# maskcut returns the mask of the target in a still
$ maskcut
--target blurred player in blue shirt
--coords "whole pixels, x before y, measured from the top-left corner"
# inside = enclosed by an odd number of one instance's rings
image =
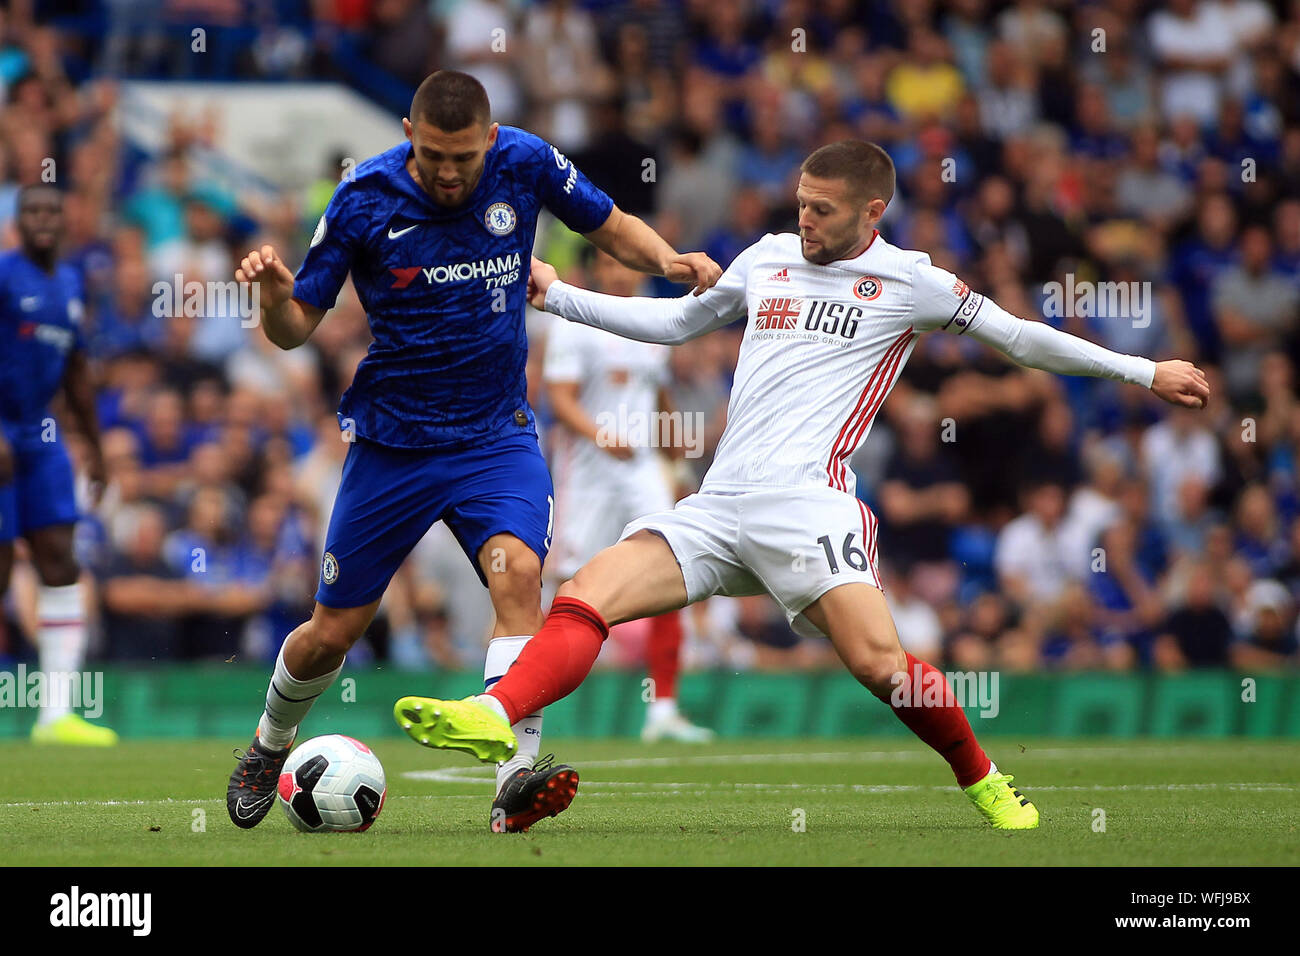
[[[17,538],[25,538],[40,582],[37,601],[39,664],[45,680],[40,712],[31,737],[37,744],[112,745],[117,734],[72,712],[73,705],[94,709],[99,702],[87,700],[84,692],[93,688],[73,676],[82,672],[86,649],[83,595],[72,541],[78,515],[72,466],[49,406],[60,391],[88,446],[87,477],[98,486],[102,484],[103,468],[93,390],[80,327],[84,309],[80,276],[71,266],[57,262],[64,229],[62,195],[51,185],[24,187],[18,199],[17,230],[21,247],[0,256],[0,595],[8,589]]]
[[[542,207],[631,268],[707,290],[722,270],[701,252],[680,255],[639,218],[623,213],[559,151],[529,132],[492,123],[487,95],[479,82],[466,74],[442,70],[421,83],[403,125],[407,141],[358,165],[338,186],[316,228],[305,260],[295,277],[270,245],[248,253],[235,277],[258,284],[263,327],[269,339],[285,350],[304,343],[336,300],[349,272],[375,338],[339,408],[343,439],[351,442],[329,526],[313,617],[288,636],[276,664],[258,734],[229,780],[227,803],[232,821],[245,828],[257,825],[273,802],[278,773],[310,703],[334,682],[347,652],[368,625],[394,572],[435,521],[445,521],[488,589],[497,619],[485,666],[485,688],[498,681],[543,620],[540,605],[541,569],[552,539],[554,495],[525,393],[527,348],[523,309],[536,222]],[[539,711],[516,724],[520,751],[498,767],[492,829],[517,832],[568,807],[577,786],[574,769],[537,761],[542,721]]]

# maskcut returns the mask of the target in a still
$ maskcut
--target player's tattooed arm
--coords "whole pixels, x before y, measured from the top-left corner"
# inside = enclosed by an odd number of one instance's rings
[[[262,325],[269,340],[282,349],[292,349],[306,342],[324,316],[326,310],[311,305],[293,297],[294,276],[271,246],[266,244],[259,250],[252,250],[243,259],[235,274],[237,281],[257,283],[259,290]]]
[[[637,216],[626,214],[615,205],[602,227],[585,235],[589,241],[627,266],[647,274],[662,275],[674,282],[692,285],[694,295],[700,295],[716,284],[723,270],[705,253],[679,253],[651,227]]]
[[[67,403],[67,407],[86,443],[87,458],[85,464],[86,473],[92,485],[92,492],[97,500],[107,477],[102,453],[99,424],[96,410],[95,391],[89,363],[83,350],[77,349],[70,354],[64,371],[63,386]]]

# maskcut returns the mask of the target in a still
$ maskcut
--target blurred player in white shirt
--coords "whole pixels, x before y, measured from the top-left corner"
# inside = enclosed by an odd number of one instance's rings
[[[635,341],[584,325],[560,321],[548,333],[543,372],[546,394],[558,423],[550,459],[556,491],[554,536],[545,574],[550,595],[602,549],[617,541],[625,525],[644,514],[671,509],[677,499],[671,478],[674,462],[681,462],[683,430],[660,427],[671,420],[668,346]],[[650,618],[646,654],[652,692],[641,737],[648,743],[666,739],[700,744],[712,740],[713,732],[690,723],[677,708],[676,689],[682,640],[681,612],[676,610]],[[596,288],[612,296],[634,296],[642,288],[643,276],[596,249],[588,271]]]
[[[875,515],[855,495],[855,477],[849,466],[920,334],[934,329],[973,337],[1027,366],[1063,374],[1107,377],[1148,388],[1165,401],[1188,408],[1203,408],[1211,393],[1203,373],[1190,363],[1121,355],[1050,327],[1011,315],[918,252],[890,246],[875,229],[895,191],[894,164],[880,146],[853,140],[826,145],[804,160],[798,187],[799,234],[767,235],[738,256],[712,290],[675,299],[621,298],[590,292],[559,282],[552,267],[533,260],[529,301],[567,318],[643,341],[678,344],[745,317],[747,323],[732,388],[728,424],[700,490],[668,511],[639,518],[559,590],[545,624],[491,691],[465,701],[399,699],[394,714],[406,733],[427,746],[465,749],[488,761],[510,751],[515,739],[508,723],[573,691],[587,675],[610,625],[685,606],[715,594],[772,594],[797,630],[825,633],[852,675],[949,764],[962,790],[989,824],[998,829],[1037,828],[1039,812],[982,750],[945,674],[902,648],[877,575]]]

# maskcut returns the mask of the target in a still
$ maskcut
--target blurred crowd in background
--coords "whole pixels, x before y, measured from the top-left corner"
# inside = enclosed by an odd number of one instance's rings
[[[130,661],[270,658],[287,632],[310,613],[324,527],[347,450],[333,411],[369,341],[365,315],[349,289],[306,347],[283,353],[229,314],[157,317],[154,282],[227,280],[244,251],[268,241],[296,264],[341,170],[332,166],[273,201],[249,202],[197,176],[193,150],[214,140],[216,116],[174,116],[167,149],[150,155],[125,144],[114,121],[118,76],[353,82],[394,110],[394,143],[404,96],[433,68],[473,71],[488,88],[496,118],[548,137],[625,209],[645,217],[680,250],[704,249],[723,265],[766,232],[794,229],[793,190],[800,160],[819,144],[855,136],[883,144],[898,165],[898,191],[880,228],[890,243],[920,250],[1016,315],[1048,321],[1121,352],[1195,360],[1210,375],[1215,399],[1206,411],[1175,411],[1138,388],[1022,370],[973,342],[939,333],[923,338],[855,464],[859,493],[877,512],[886,591],[907,649],[960,669],[1038,670],[1296,666],[1300,564],[1300,2],[881,0],[555,0],[533,3],[492,0],[129,0],[36,4],[0,5],[0,248],[12,247],[15,192],[54,161],[67,197],[67,256],[84,274],[88,297],[86,336],[98,376],[109,487],[81,528],[80,553],[97,586],[99,657]],[[477,667],[491,610],[459,548],[435,530],[405,565],[359,652],[408,666]],[[690,613],[687,666],[814,668],[834,665],[828,643],[798,640],[767,598],[711,601]],[[672,361],[677,407],[702,416],[711,452],[722,425],[741,330],[729,328],[676,349]],[[1054,308],[1053,289],[1114,282],[1141,291],[1121,309]],[[584,281],[571,238],[551,229],[538,242],[567,278]],[[23,654],[23,574],[9,599],[4,654]],[[197,24],[209,29],[207,57],[174,38]],[[534,353],[544,348],[545,321],[531,315]],[[647,294],[679,294],[663,282],[646,282]]]

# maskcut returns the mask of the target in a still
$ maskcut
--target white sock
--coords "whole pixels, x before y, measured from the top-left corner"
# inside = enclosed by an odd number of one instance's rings
[[[504,707],[498,699],[488,694],[481,694],[474,697],[475,700],[485,706],[497,713],[503,720],[509,720]]]
[[[267,750],[283,750],[293,741],[297,728],[310,709],[314,700],[334,683],[342,669],[342,664],[336,669],[322,676],[307,680],[296,679],[286,669],[283,644],[277,657],[273,675],[268,688],[265,709],[258,726],[260,744]]]
[[[675,698],[657,698],[648,705],[647,720],[653,722],[671,719],[677,716],[679,712]]]
[[[543,718],[544,713],[540,710],[522,718],[512,725],[518,741],[518,749],[510,759],[498,765],[496,777],[498,793],[505,781],[519,769],[531,769],[540,752]],[[530,639],[531,635],[495,637],[489,643],[485,657],[484,680],[485,691],[490,689],[503,677]],[[488,698],[501,712],[504,717],[504,708],[493,698]]]
[[[81,583],[55,587],[40,586],[37,594],[39,665],[44,675],[46,692],[41,701],[38,725],[46,725],[71,712],[74,674],[79,673],[84,663],[87,643]]]

